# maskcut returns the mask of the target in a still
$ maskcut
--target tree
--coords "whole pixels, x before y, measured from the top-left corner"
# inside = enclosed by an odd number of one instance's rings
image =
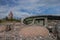
[[[3,20],[0,20],[0,24],[2,21]]]

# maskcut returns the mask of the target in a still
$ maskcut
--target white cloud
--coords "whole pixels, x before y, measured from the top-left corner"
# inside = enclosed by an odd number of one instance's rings
[[[16,11],[12,12],[16,15],[13,15],[19,17],[23,18],[28,17],[33,15],[26,12],[20,12],[18,11],[14,12]]]
[[[9,4],[7,4],[3,6],[0,6],[0,14],[2,14],[5,15],[9,13],[9,11],[12,11],[14,13],[15,16],[19,16],[19,17],[27,17],[28,16],[34,15],[32,12],[31,13],[28,13],[28,12],[22,12],[20,11],[21,9],[25,9],[25,10],[32,11],[36,12],[36,15],[37,13],[41,14],[42,12],[45,11],[46,9],[48,9],[48,8],[54,8],[54,7],[60,6],[60,1],[59,0],[11,0],[17,4],[19,4],[15,6],[12,7],[9,7]],[[59,10],[60,10],[60,9],[56,9],[56,11],[60,12]],[[40,6],[41,8],[39,8]],[[5,1],[8,2],[8,1]],[[31,14],[32,13],[32,14]]]
[[[4,12],[8,10],[7,7],[8,6],[0,6],[0,12]]]

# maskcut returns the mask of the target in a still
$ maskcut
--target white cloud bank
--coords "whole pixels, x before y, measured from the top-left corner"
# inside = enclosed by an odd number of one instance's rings
[[[0,18],[4,17],[5,16],[11,11],[14,13],[14,16],[16,16],[16,17],[28,17],[28,16],[32,16],[32,15],[39,15],[39,14],[44,14],[44,11],[46,11],[46,9],[49,9],[49,8],[54,8],[55,11],[57,12],[55,14],[57,14],[57,13],[60,14],[60,13],[59,13],[60,11],[59,11],[60,9],[58,8],[58,9],[55,9],[55,8],[60,7],[60,0],[10,0],[17,4],[17,5],[14,4],[15,6],[12,5],[12,7],[11,6],[9,6],[9,4],[6,4],[6,5],[0,5]],[[21,10],[23,9],[24,10],[25,10],[24,12],[22,11]],[[4,1],[9,2],[7,0]],[[53,11],[52,13],[54,13]],[[26,11],[26,12],[25,11]],[[3,16],[2,16],[3,15]]]

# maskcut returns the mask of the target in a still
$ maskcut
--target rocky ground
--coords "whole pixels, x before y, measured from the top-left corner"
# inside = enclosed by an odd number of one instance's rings
[[[6,26],[4,27],[11,27],[11,29],[9,30],[5,30],[1,32],[0,33],[0,40],[55,40],[57,39],[51,36],[51,35],[45,38],[41,36],[29,37],[26,38],[21,35],[19,35],[19,33],[22,28],[33,27],[38,27],[35,25],[31,26],[33,25],[25,25],[17,23],[15,24],[12,23],[8,24],[9,23],[5,24],[0,24],[0,28],[1,26],[2,25]],[[40,31],[42,31],[41,29]],[[2,29],[3,29],[3,28],[2,27]],[[10,28],[8,28],[8,29],[9,29]],[[29,29],[28,28],[28,30],[29,30]],[[34,30],[35,30],[35,29],[34,28]],[[43,30],[44,30],[44,29],[43,28]],[[36,30],[36,32],[37,32],[37,31]]]

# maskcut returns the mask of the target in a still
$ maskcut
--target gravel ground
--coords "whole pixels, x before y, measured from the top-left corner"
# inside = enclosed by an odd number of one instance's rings
[[[56,40],[48,36],[49,33],[48,30],[45,28],[44,27],[36,26],[36,25],[33,25],[33,26],[30,25],[29,27],[28,25],[13,25],[13,26],[11,26],[12,29],[8,31],[3,31],[3,32],[0,32],[0,40]],[[25,36],[29,36],[29,35],[34,37],[27,37],[25,38]],[[22,35],[20,35],[22,33],[25,35],[22,37]],[[25,34],[25,32],[28,33],[28,34]],[[41,34],[40,36],[39,34]],[[37,36],[38,34],[39,36]],[[47,35],[47,37],[45,37]],[[24,31],[26,31],[24,32]],[[3,28],[2,28],[3,29]],[[29,34],[30,33],[30,34]],[[35,35],[35,36],[34,36]],[[42,35],[43,35],[43,36]],[[44,36],[44,37],[43,37]]]

